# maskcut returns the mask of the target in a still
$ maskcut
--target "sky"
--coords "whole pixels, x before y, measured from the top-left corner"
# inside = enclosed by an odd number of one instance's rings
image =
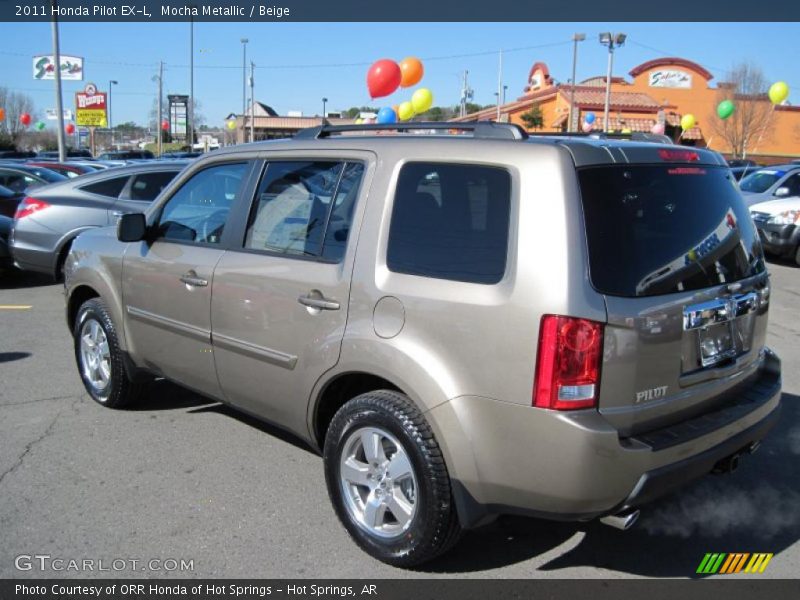
[[[721,81],[732,66],[746,60],[761,66],[769,81],[785,80],[794,90],[788,101],[800,105],[800,63],[795,56],[800,24],[786,23],[194,23],[195,96],[207,124],[220,127],[229,113],[242,111],[242,38],[248,38],[247,60],[255,63],[255,97],[283,114],[293,109],[307,115],[322,114],[322,97],[328,97],[327,111],[344,110],[352,106],[397,104],[410,98],[412,90],[400,90],[388,98],[370,101],[365,82],[368,65],[381,58],[419,57],[425,65],[425,76],[420,86],[432,89],[435,105],[456,105],[459,101],[463,70],[469,71],[469,84],[477,104],[495,104],[498,85],[499,50],[503,50],[502,80],[508,87],[507,102],[521,96],[531,64],[544,60],[555,80],[565,82],[571,78],[573,32],[586,33],[587,40],[579,44],[577,80],[605,74],[608,52],[596,39],[600,31],[626,32],[629,41],[614,54],[614,76],[625,75],[639,63],[665,56],[676,56],[699,62]],[[64,83],[66,109],[73,103],[73,94],[91,80],[103,92],[111,79],[119,81],[113,88],[111,105],[114,124],[129,121],[145,125],[158,90],[153,79],[161,59],[165,62],[165,93],[189,94],[189,23],[60,23],[61,53],[84,56],[85,81]],[[31,56],[52,53],[50,23],[2,23],[0,29],[0,85],[30,94],[40,112],[55,106],[54,83],[32,79]]]

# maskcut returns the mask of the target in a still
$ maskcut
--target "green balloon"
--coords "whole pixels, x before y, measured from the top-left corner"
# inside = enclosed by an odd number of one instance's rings
[[[45,123],[41,121],[37,121],[35,125],[35,129],[38,131],[43,131],[41,130],[45,129],[46,125]]]
[[[730,100],[724,100],[720,102],[717,108],[717,113],[719,117],[724,120],[730,117],[734,113],[735,109],[734,103]]]

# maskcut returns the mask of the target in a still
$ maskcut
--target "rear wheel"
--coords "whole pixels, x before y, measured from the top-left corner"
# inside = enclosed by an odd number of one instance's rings
[[[405,395],[391,391],[377,391],[361,395],[346,403],[335,415],[326,436],[324,454],[326,480],[330,497],[339,518],[354,540],[369,554],[382,561],[396,566],[409,567],[428,561],[448,550],[457,540],[460,529],[452,501],[450,481],[441,451],[425,418]]]
[[[794,261],[799,267],[800,265],[800,244],[797,245],[799,246],[795,249],[794,257]]]
[[[73,331],[75,357],[81,378],[88,393],[96,401],[102,405],[111,408],[122,408],[129,405],[137,399],[141,392],[142,385],[131,381],[124,367],[123,356],[119,346],[115,327],[104,302],[99,298],[93,298],[82,304],[78,312]]]

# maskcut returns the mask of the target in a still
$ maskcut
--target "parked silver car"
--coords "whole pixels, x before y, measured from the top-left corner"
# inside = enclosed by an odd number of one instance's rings
[[[800,164],[789,164],[760,168],[753,168],[741,178],[739,185],[745,200],[745,204],[749,207],[755,204],[792,196],[800,196]]]
[[[644,504],[710,471],[732,472],[742,455],[752,452],[778,417],[781,384],[780,361],[765,345],[770,287],[757,232],[722,156],[711,151],[635,141],[570,137],[530,139],[512,124],[419,123],[390,126],[329,126],[302,132],[293,140],[250,144],[216,151],[191,164],[144,214],[122,216],[117,226],[85,233],[75,241],[66,266],[67,323],[73,334],[77,367],[89,395],[105,407],[123,408],[145,392],[148,377],[161,376],[288,429],[322,452],[329,496],[343,525],[365,552],[400,567],[418,564],[441,554],[456,541],[459,531],[506,512],[566,520],[600,519],[622,530],[632,525]],[[470,135],[414,135],[444,129]]]
[[[77,235],[89,229],[114,224],[119,216],[126,213],[144,211],[158,194],[180,171],[187,163],[175,161],[145,164],[96,172],[55,184],[36,188],[22,200],[17,209],[10,242],[13,256],[18,267],[24,270],[36,271],[60,277],[66,255],[72,242]]]

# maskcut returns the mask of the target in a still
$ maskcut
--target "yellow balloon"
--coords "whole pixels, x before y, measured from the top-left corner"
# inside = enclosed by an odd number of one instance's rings
[[[689,130],[695,127],[696,123],[695,115],[691,114],[685,114],[681,119],[680,124],[683,131]]]
[[[229,130],[232,130],[236,128],[236,123],[234,120],[231,120],[227,121],[226,125]]]
[[[633,131],[629,128],[625,128],[621,130],[622,135],[623,134],[631,134],[632,132]]]
[[[398,116],[401,121],[406,121],[414,117],[416,113],[412,102],[406,101],[399,104]]]
[[[789,97],[789,87],[784,81],[780,81],[771,85],[768,92],[769,100],[775,105],[781,104],[783,102]]]
[[[427,88],[421,88],[416,90],[412,96],[411,103],[414,110],[418,115],[429,110],[433,104],[433,93]]]
[[[355,120],[355,124],[359,125],[364,123],[362,122],[364,122],[362,118],[358,118]]]

